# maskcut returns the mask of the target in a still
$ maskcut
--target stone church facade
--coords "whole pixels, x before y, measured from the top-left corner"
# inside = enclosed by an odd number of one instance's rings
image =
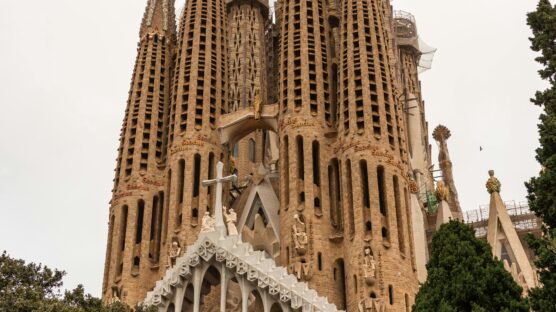
[[[189,246],[198,246],[204,215],[214,216],[217,199],[216,185],[203,182],[217,178],[217,162],[224,163],[224,175],[236,174],[239,179],[224,186],[223,203],[236,211],[240,239],[262,253],[289,274],[343,311],[409,311],[420,283],[426,278],[427,244],[423,194],[433,189],[428,129],[418,75],[421,53],[415,22],[411,15],[394,12],[388,0],[278,0],[270,7],[267,0],[187,0],[177,26],[173,0],[149,0],[140,29],[140,40],[122,129],[110,213],[103,292],[105,302],[120,300],[132,305],[142,302],[158,281],[174,269]],[[219,287],[205,287],[202,293],[201,311],[221,296]],[[263,311],[255,300],[249,300],[249,311]],[[229,289],[228,297],[241,296]]]

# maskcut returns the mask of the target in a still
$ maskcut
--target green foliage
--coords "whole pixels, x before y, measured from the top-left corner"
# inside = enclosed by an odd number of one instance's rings
[[[537,150],[536,158],[544,168],[540,175],[531,179],[526,185],[529,193],[528,198],[531,209],[538,216],[543,219],[544,224],[543,231],[544,235],[540,238],[529,237],[529,244],[539,258],[535,263],[539,271],[540,280],[543,287],[530,290],[530,299],[533,310],[541,312],[550,311],[556,311],[556,8],[547,0],[540,0],[536,11],[529,13],[527,21],[533,33],[531,40],[533,51],[541,53],[535,60],[544,67],[539,71],[540,77],[549,82],[549,86],[546,90],[537,92],[531,101],[543,109],[538,127],[540,136],[540,146]]]
[[[433,237],[431,259],[427,265],[428,273],[428,279],[422,286],[416,297],[416,301],[413,308],[413,312],[428,312],[432,311],[447,312],[528,312],[528,305],[521,297],[522,289],[516,284],[511,276],[504,268],[500,261],[493,259],[490,246],[486,242],[477,239],[472,228],[457,221],[451,221],[450,223],[443,225]]]
[[[71,291],[65,291],[63,297],[61,293],[62,282],[65,272],[51,269],[40,264],[31,263],[27,264],[22,260],[12,258],[4,251],[0,257],[0,312],[8,311],[13,312],[102,312],[131,312],[131,308],[123,303],[117,302],[105,307],[101,300],[85,293],[85,288],[81,284]],[[158,312],[157,308],[138,306],[135,312]]]

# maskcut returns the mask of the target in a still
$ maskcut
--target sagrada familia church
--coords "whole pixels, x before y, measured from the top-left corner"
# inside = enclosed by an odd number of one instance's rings
[[[187,0],[178,24],[172,0],[149,0],[140,28],[138,48],[121,135],[110,213],[103,291],[104,302],[122,301],[134,307],[139,302],[158,307],[160,312],[201,311],[359,311],[363,312],[410,311],[421,282],[425,281],[431,236],[441,224],[452,219],[465,220],[458,199],[447,143],[451,131],[441,125],[431,133],[439,146],[438,170],[434,169],[419,73],[426,67],[428,50],[419,38],[413,15],[393,10],[388,0],[278,0],[272,5],[266,0]],[[539,231],[540,222],[528,213],[511,214],[500,197],[500,184],[492,171],[487,186],[492,200],[487,212],[469,222],[489,241],[495,253],[525,290],[536,285],[531,253],[523,242],[523,233]]]

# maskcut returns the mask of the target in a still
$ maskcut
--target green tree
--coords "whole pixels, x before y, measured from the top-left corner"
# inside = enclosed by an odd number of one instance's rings
[[[469,226],[457,221],[452,221],[442,226],[433,237],[431,259],[427,265],[428,273],[428,279],[421,287],[413,307],[413,312],[428,312],[432,311],[447,312],[528,312],[528,305],[521,296],[522,290],[514,281],[510,274],[503,268],[503,264],[499,261],[494,259],[489,245],[484,241],[478,240],[473,229]]]
[[[539,238],[529,237],[529,245],[535,252],[538,258],[535,264],[539,271],[540,281],[543,287],[530,290],[530,299],[533,310],[541,312],[548,311],[556,311],[556,7],[551,4],[549,0],[540,0],[536,10],[528,14],[527,22],[532,30],[533,36],[530,40],[532,44],[531,49],[541,54],[535,60],[543,66],[539,73],[540,77],[548,82],[549,86],[546,90],[537,92],[531,101],[543,109],[538,127],[540,136],[540,147],[536,152],[536,158],[543,167],[539,176],[531,179],[526,185],[529,193],[528,198],[531,210],[544,221],[543,232],[543,237]]]
[[[62,280],[66,272],[54,270],[40,264],[31,263],[27,264],[22,260],[12,258],[4,251],[0,257],[0,311],[21,312],[29,312],[33,311],[48,312],[105,312],[101,300],[85,293],[83,286],[79,285],[75,290],[67,291],[62,297],[61,290],[63,284]]]

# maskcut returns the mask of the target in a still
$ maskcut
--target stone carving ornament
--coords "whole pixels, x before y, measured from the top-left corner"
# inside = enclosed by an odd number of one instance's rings
[[[294,223],[292,226],[292,234],[294,241],[294,246],[296,251],[299,255],[303,255],[307,252],[308,238],[306,231],[306,224],[302,221],[303,217],[296,213],[294,216]]]
[[[444,182],[440,181],[437,183],[435,194],[438,202],[445,201],[449,200],[448,199],[449,192],[448,188],[444,185]]]
[[[358,306],[359,312],[385,312],[386,310],[385,304],[383,300],[379,298],[366,298],[360,301]]]
[[[487,191],[491,194],[497,192],[495,193],[499,193],[501,189],[501,184],[499,180],[493,175],[495,174],[494,170],[490,170],[489,173],[490,178],[488,180],[486,184]]]

